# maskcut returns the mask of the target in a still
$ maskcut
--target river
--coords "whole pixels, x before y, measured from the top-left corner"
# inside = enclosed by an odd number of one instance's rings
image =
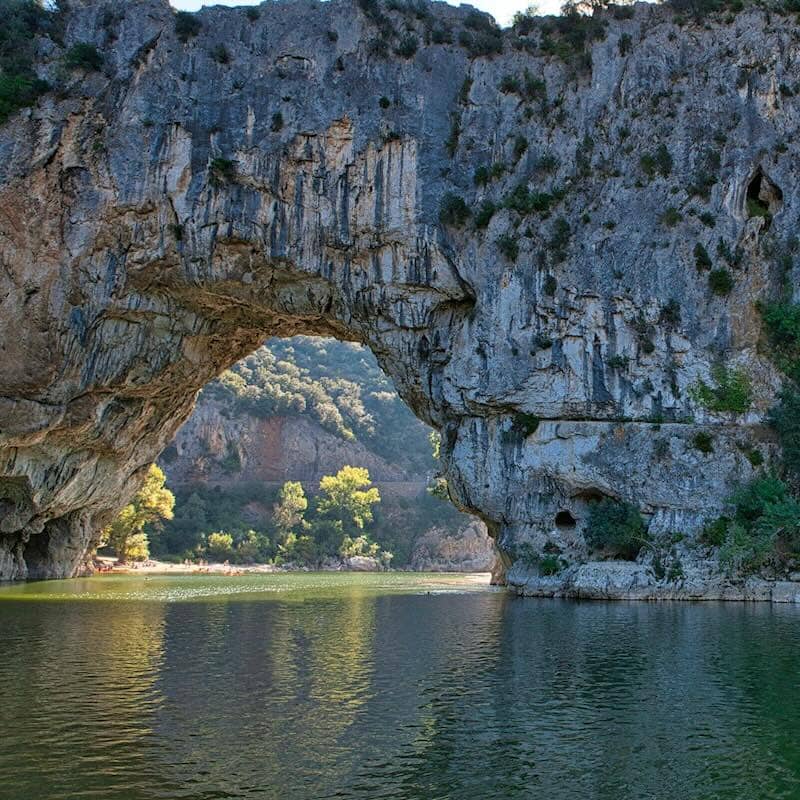
[[[408,574],[292,574],[231,577],[110,577],[0,586],[0,798],[12,800],[121,800],[255,798],[290,800],[328,798],[615,800],[765,800],[800,797],[800,609],[766,604],[590,603],[515,598],[475,577]]]

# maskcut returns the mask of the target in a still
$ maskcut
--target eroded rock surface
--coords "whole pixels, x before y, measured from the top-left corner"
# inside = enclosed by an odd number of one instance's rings
[[[582,536],[588,501],[606,495],[633,503],[647,516],[652,532],[696,537],[704,520],[717,514],[733,487],[754,475],[748,451],[772,457],[775,447],[763,421],[781,381],[758,345],[762,326],[754,302],[778,291],[782,278],[775,256],[796,228],[799,101],[793,91],[800,59],[800,32],[792,19],[749,9],[727,22],[677,26],[668,8],[638,5],[632,19],[609,19],[604,37],[591,45],[591,70],[577,71],[535,46],[515,50],[508,35],[501,56],[473,58],[458,43],[469,11],[436,4],[427,7],[434,28],[451,30],[452,43],[425,43],[424,19],[385,11],[397,30],[416,28],[421,46],[411,58],[379,51],[375,21],[349,1],[264,4],[256,21],[239,9],[207,8],[199,35],[180,42],[167,0],[129,4],[72,3],[63,43],[92,42],[105,58],[102,72],[63,71],[60,46],[41,41],[40,75],[65,84],[0,129],[0,578],[67,576],[80,569],[85,552],[189,414],[198,388],[268,337],[312,332],[369,344],[413,411],[443,432],[443,458],[454,499],[487,522],[509,564],[521,542],[554,545],[576,562],[589,559]],[[754,399],[746,414],[712,413],[699,404],[689,389],[720,363],[748,372]],[[730,294],[714,294],[695,248],[698,243],[734,278]],[[474,216],[462,227],[439,224],[439,209],[447,192],[462,197]],[[527,189],[480,228],[474,218],[484,199],[502,205],[522,183]],[[524,79],[535,77],[530,99],[498,89],[505,74]],[[693,444],[698,431],[713,435],[713,453],[700,453]],[[475,185],[475,169],[504,164],[487,183]],[[770,214],[752,214],[754,197]]]

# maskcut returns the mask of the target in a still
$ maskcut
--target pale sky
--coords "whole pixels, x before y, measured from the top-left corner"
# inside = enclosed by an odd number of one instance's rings
[[[468,4],[492,14],[500,25],[505,26],[509,24],[515,12],[526,9],[532,0],[472,0]],[[173,7],[193,11],[198,10],[201,6],[220,5],[239,6],[257,4],[257,0],[171,0]],[[540,14],[557,14],[564,0],[541,0],[535,4]],[[451,5],[459,5],[460,3],[454,1]]]

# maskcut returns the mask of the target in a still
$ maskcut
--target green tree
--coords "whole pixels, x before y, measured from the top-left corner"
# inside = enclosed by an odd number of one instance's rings
[[[306,530],[308,526],[304,519],[304,515],[308,507],[308,502],[301,484],[299,482],[287,481],[281,488],[278,500],[273,509],[273,522],[276,530],[278,543],[283,543],[291,533],[301,533]]]
[[[343,539],[339,549],[339,554],[344,558],[349,558],[358,556],[377,557],[380,551],[380,545],[370,541],[366,535],[363,534],[354,538],[346,535]]]
[[[317,561],[319,556],[318,550],[315,541],[311,536],[305,535],[298,536],[296,533],[290,533],[284,542],[278,548],[278,556],[276,560],[277,563],[285,563],[289,562],[301,564],[309,564]]]
[[[143,485],[128,505],[124,507],[118,516],[104,533],[103,541],[113,547],[121,562],[146,559],[149,554],[149,543],[145,527],[149,525],[153,527],[158,526],[163,519],[172,520],[175,501],[173,493],[165,487],[165,475],[157,465],[152,464],[148,471]]]
[[[369,488],[371,481],[368,470],[360,467],[345,466],[334,476],[324,476],[320,482],[320,488],[322,495],[317,504],[319,516],[341,521],[345,533],[354,529],[361,532],[373,519],[372,507],[380,502],[380,495],[378,489],[374,487]]]
[[[233,554],[233,536],[223,531],[209,533],[206,543],[206,551],[209,557],[219,561],[228,560]]]

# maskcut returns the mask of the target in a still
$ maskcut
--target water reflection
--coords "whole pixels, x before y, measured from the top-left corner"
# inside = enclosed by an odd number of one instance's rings
[[[356,578],[329,591],[271,595],[212,602],[0,602],[0,727],[0,797],[17,800],[57,798],[394,798],[493,798],[714,800],[800,797],[800,744],[796,735],[800,706],[796,667],[800,653],[800,610],[789,607],[700,604],[584,604],[513,599],[502,594],[414,595],[365,591]]]
[[[99,604],[90,609],[74,604],[35,606],[14,603],[0,610],[0,640],[3,646],[0,661],[0,730],[4,731],[0,751],[0,798],[64,798],[101,796],[106,781],[137,780],[137,776],[148,769],[147,740],[152,734],[151,721],[162,699],[156,684],[164,653],[164,606]]]

